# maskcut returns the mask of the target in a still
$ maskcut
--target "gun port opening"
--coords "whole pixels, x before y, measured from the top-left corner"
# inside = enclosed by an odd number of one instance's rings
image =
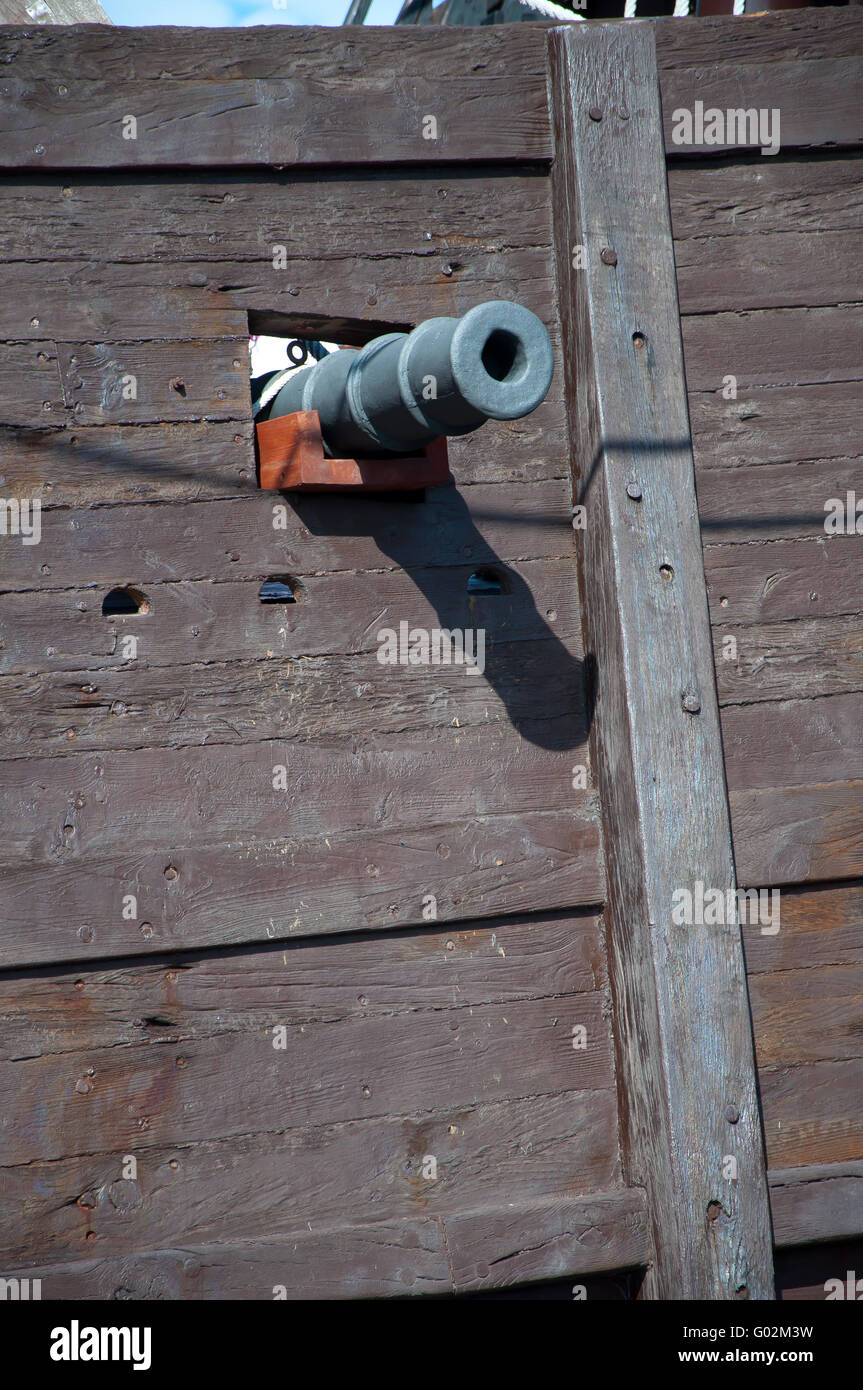
[[[259,599],[262,604],[290,604],[299,602],[301,589],[297,580],[291,576],[284,575],[282,576],[271,576],[262,583],[259,592]]]
[[[124,586],[111,589],[104,599],[102,605],[102,615],[107,617],[143,615],[150,612],[150,602],[144,593],[130,586]]]
[[[502,594],[504,590],[502,578],[496,571],[489,569],[481,569],[470,575],[467,584],[467,594],[489,596]]]

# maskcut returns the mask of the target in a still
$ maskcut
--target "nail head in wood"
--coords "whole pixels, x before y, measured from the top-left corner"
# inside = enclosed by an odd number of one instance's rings
[[[603,263],[610,266],[615,266],[617,263],[617,254],[612,248],[603,248],[600,254],[600,258]]]

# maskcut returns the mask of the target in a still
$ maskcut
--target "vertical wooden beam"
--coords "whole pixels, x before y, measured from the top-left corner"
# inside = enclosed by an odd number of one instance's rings
[[[655,1255],[644,1293],[656,1299],[774,1298],[770,1220],[749,1008],[739,926],[673,924],[674,891],[736,888],[685,389],[653,24],[631,23],[558,28],[549,34],[551,101],[555,139],[554,192],[555,238],[570,442],[577,501],[587,509],[579,557],[587,642],[597,673],[592,747],[602,800],[609,885],[608,924],[626,1182],[647,1188]]]

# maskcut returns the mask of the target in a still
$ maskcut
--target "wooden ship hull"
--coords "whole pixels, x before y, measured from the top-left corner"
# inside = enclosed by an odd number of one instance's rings
[[[610,1299],[815,1298],[863,1261],[863,565],[863,523],[825,531],[828,499],[862,498],[861,12],[852,8],[737,19],[387,30],[4,28],[0,409],[4,513],[0,664],[2,783],[0,1271],[41,1282],[43,1298],[245,1299],[494,1294],[538,1284]],[[448,442],[453,483],[410,495],[279,494],[259,488],[248,380],[249,332],[355,343],[490,299],[521,300],[548,325],[557,364],[549,397],[533,415]],[[378,661],[378,632],[405,622],[413,629],[483,629],[486,669]],[[703,125],[675,141],[699,101],[705,110],[782,113],[779,153]],[[762,892],[742,930],[726,907],[738,888]],[[287,576],[298,603],[261,603],[262,583]],[[39,503],[39,544],[21,528],[22,502]]]

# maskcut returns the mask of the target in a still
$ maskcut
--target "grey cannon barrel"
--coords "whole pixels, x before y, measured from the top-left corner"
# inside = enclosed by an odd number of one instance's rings
[[[425,321],[409,333],[391,333],[372,340],[361,349],[344,348],[293,374],[257,419],[273,418],[302,410],[317,410],[325,448],[332,457],[414,452],[439,435],[462,435],[478,428],[488,419],[513,419],[530,413],[546,396],[553,373],[553,353],[545,325],[526,307],[506,301],[492,301],[476,306],[460,318],[439,317]]]

